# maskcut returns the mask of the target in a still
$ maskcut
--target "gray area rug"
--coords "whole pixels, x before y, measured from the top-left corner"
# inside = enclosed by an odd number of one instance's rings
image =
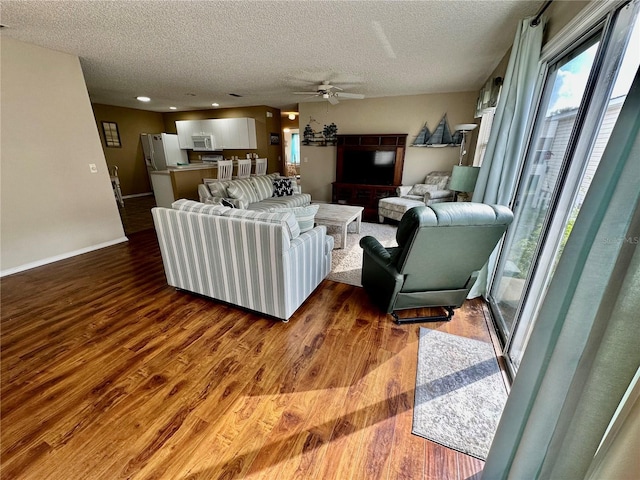
[[[506,401],[507,394],[493,348],[491,344],[421,327],[420,334],[413,425],[413,433],[444,446],[480,459],[485,460]]]
[[[395,239],[397,228],[396,226],[387,224],[365,223],[361,223],[360,234],[350,233],[355,231],[355,224],[349,225],[349,232],[347,235],[347,249],[334,248],[332,255],[332,270],[326,279],[357,286],[361,286],[362,249],[359,245],[360,239],[365,236],[372,236],[378,240],[385,247],[397,246]],[[339,228],[331,226],[327,226],[327,233],[334,237],[335,245],[337,246],[341,245],[342,239]]]

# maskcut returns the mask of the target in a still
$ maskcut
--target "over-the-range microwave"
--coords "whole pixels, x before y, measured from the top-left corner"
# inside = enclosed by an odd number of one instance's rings
[[[215,151],[215,144],[214,140],[213,135],[192,135],[193,149],[195,151]]]

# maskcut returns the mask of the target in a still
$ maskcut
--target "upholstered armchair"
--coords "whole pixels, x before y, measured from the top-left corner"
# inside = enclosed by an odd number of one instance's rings
[[[398,187],[396,191],[398,197],[389,197],[379,200],[378,209],[380,223],[383,223],[385,217],[399,221],[407,210],[416,206],[431,205],[437,203],[454,201],[454,192],[448,188],[451,175],[451,172],[441,171],[435,171],[427,174],[423,182],[419,184]]]
[[[461,307],[480,270],[512,221],[514,215],[507,207],[468,202],[449,202],[411,208],[405,213],[399,224],[396,236],[398,247],[385,248],[375,238],[368,236],[361,239],[360,245],[363,249],[362,284],[372,300],[384,311],[391,314],[398,324],[416,322],[450,320],[454,314],[453,309]],[[395,311],[422,307],[444,307],[446,314],[430,317],[399,318]]]

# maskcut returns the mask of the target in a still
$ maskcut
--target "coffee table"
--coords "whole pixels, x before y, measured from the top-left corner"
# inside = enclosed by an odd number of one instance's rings
[[[354,221],[356,222],[356,233],[360,233],[360,228],[362,213],[365,208],[358,206],[353,206],[337,204],[319,203],[319,208],[315,217],[315,223],[321,225],[331,225],[341,227],[342,241],[342,248],[345,249],[347,244],[347,233],[348,225]]]

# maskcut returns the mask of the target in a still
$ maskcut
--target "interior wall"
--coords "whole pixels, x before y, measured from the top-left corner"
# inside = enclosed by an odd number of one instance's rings
[[[280,109],[264,106],[251,106],[249,107],[224,108],[179,112],[163,113],[164,125],[164,131],[168,133],[177,133],[175,122],[179,120],[193,120],[223,118],[255,118],[256,128],[257,150],[224,150],[224,157],[236,156],[243,158],[249,153],[256,153],[259,157],[268,159],[268,173],[281,171],[283,155],[281,132]],[[190,162],[199,162],[200,152],[189,152]],[[276,144],[271,141],[271,132],[280,135],[280,142]]]
[[[0,229],[1,241],[0,256],[2,273],[6,274],[74,254],[125,240],[124,234],[78,57],[3,37],[0,44],[2,79],[0,86],[1,105],[1,216]],[[91,173],[89,164],[97,165],[97,173]]]
[[[106,161],[109,166],[117,166],[123,195],[131,195],[151,193],[152,189],[143,154],[142,145],[140,139],[140,133],[164,133],[164,121],[162,113],[98,104],[93,104],[92,106]],[[101,121],[115,122],[118,126],[122,148],[106,147]]]
[[[426,122],[432,133],[446,112],[452,134],[455,125],[462,123],[473,123],[477,92],[462,92],[376,98],[357,100],[345,100],[336,105],[330,105],[327,101],[300,103],[299,127],[301,134],[308,123],[314,131],[322,131],[324,124],[336,123],[338,134],[357,134],[408,133],[407,141],[410,146]],[[301,159],[300,172],[303,191],[310,194],[314,200],[331,202],[332,184],[335,180],[336,156],[336,146],[307,146],[301,145]],[[402,185],[410,185],[420,183],[429,172],[443,170],[450,171],[459,159],[459,147],[428,148],[407,146],[405,156]],[[468,141],[475,144],[475,135],[468,135]],[[471,158],[468,153],[465,157],[465,165]]]
[[[548,8],[544,15],[547,17],[547,23],[545,27],[545,34],[543,38],[543,45],[547,43],[550,40],[582,10],[591,2],[583,0],[555,0]]]

